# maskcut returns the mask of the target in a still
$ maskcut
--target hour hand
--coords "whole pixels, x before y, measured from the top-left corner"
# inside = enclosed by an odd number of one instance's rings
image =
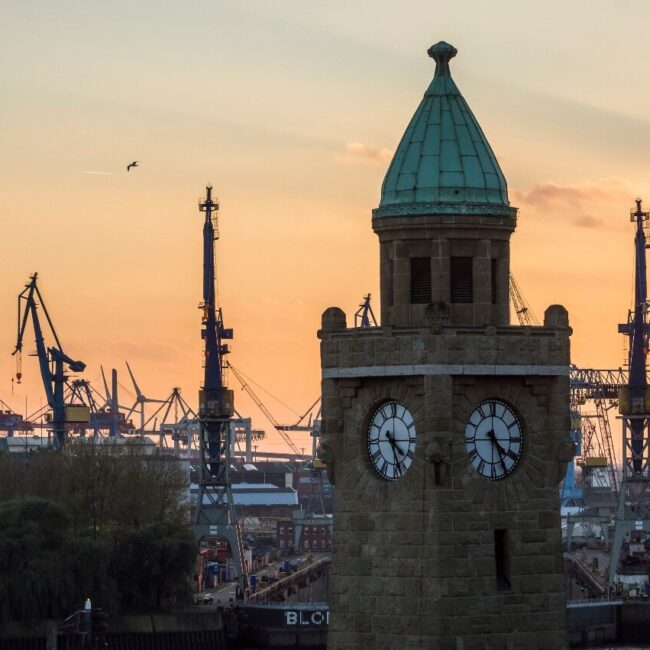
[[[394,438],[389,431],[386,431],[386,436],[393,450],[397,449],[400,453],[400,454],[404,455],[404,453],[401,448],[397,443]]]
[[[506,451],[502,446],[497,439],[495,434],[493,430],[489,430],[487,434],[488,437],[494,444],[498,449],[501,454],[506,454]]]

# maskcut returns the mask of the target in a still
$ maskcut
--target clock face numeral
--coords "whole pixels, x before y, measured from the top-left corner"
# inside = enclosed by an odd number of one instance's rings
[[[416,431],[413,417],[409,410],[399,402],[393,400],[383,403],[372,415],[368,429],[367,444],[369,459],[372,466],[382,479],[392,481],[402,478],[407,472],[413,460],[416,442]]]
[[[480,403],[469,417],[465,432],[465,446],[469,461],[474,468],[481,476],[494,481],[506,478],[514,469],[521,457],[523,445],[523,434],[519,418],[511,407],[501,400],[495,399],[489,399]]]

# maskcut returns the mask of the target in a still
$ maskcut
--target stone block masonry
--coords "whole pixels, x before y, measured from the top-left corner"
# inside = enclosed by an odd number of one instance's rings
[[[325,312],[320,336],[323,364],[323,443],[335,483],[335,539],[331,592],[330,648],[364,647],[497,648],[563,648],[566,636],[564,585],[557,483],[565,468],[560,449],[568,441],[568,378],[570,330],[566,319],[557,320],[558,308],[551,308],[544,328],[445,325],[438,334],[426,328],[347,329],[338,309]],[[517,469],[504,481],[489,481],[475,473],[464,446],[467,419],[478,403],[494,397],[513,405],[523,423],[524,453]],[[398,399],[413,414],[418,437],[412,469],[399,481],[387,482],[374,475],[369,464],[366,436],[369,414],[385,399]],[[508,589],[497,589],[494,530],[507,530]]]

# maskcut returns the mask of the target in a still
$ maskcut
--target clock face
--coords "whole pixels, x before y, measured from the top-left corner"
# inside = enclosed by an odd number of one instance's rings
[[[519,420],[512,408],[505,403],[496,399],[489,399],[480,403],[470,416],[466,427],[465,436],[466,450],[472,465],[480,475],[490,480],[499,480],[508,476],[513,470],[521,457],[523,442],[522,428]]]
[[[396,401],[388,401],[381,405],[375,412],[370,421],[367,438],[368,453],[372,466],[383,479],[392,481],[400,479],[408,470],[412,462],[415,449],[415,438],[416,434],[413,416],[402,404]]]

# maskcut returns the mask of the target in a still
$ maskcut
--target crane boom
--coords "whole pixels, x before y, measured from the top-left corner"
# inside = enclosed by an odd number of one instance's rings
[[[294,425],[279,425],[278,428],[284,431],[307,431],[311,432],[313,429],[312,417],[313,413],[312,412],[322,399],[319,395],[316,399]],[[300,424],[309,416],[309,420],[307,425]],[[320,409],[319,407],[316,417],[320,416]]]
[[[57,334],[37,284],[38,273],[34,273],[30,278],[30,282],[25,287],[18,297],[18,323],[17,340],[13,355],[21,355],[27,325],[30,315],[35,336],[36,350],[48,405],[52,410],[52,420],[56,443],[59,448],[63,446],[65,439],[65,398],[64,393],[66,378],[65,367],[74,372],[82,372],[85,368],[85,364],[80,361],[72,360],[63,350]],[[45,343],[43,331],[37,308],[40,305],[56,345],[48,348]],[[21,373],[17,372],[17,377],[20,382]]]
[[[227,365],[239,382],[242,387],[273,426],[285,442],[290,448],[294,454],[301,455],[300,451],[292,440],[286,433],[286,429],[280,425],[242,376],[228,361]],[[298,429],[290,429],[294,431]]]
[[[538,325],[539,323],[535,315],[532,310],[528,305],[513,275],[510,273],[509,280],[509,285],[510,297],[514,306],[518,319],[520,325],[525,326],[529,326]]]

